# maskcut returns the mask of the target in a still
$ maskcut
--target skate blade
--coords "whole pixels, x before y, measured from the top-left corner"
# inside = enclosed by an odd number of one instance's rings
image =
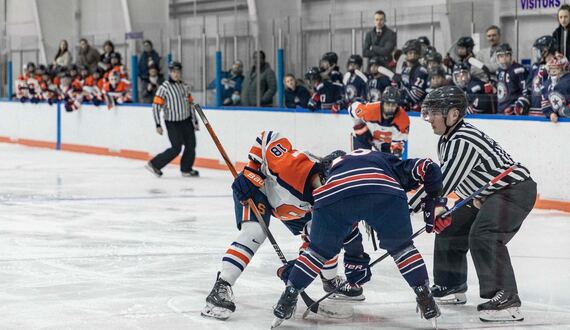
[[[440,298],[434,297],[435,301],[439,304],[444,305],[461,305],[466,303],[466,297],[465,293],[454,293],[456,294],[451,294]]]
[[[504,322],[519,321],[523,321],[524,317],[519,307],[512,307],[507,309],[499,310],[485,310],[479,312],[479,317],[481,321],[486,322]]]
[[[328,297],[327,299],[341,301],[363,301],[365,300],[365,296],[362,294],[358,296],[349,296],[335,293]]]
[[[272,322],[271,325],[271,329],[273,329],[279,326],[283,323],[285,319],[280,319],[282,318],[275,317]]]
[[[438,326],[437,317],[435,317],[431,319],[430,320],[432,324],[433,329],[437,330],[438,328]]]
[[[225,308],[217,307],[208,303],[207,304],[203,309],[201,312],[201,314],[203,317],[219,319],[220,320],[226,320],[231,316],[232,312],[232,311]]]

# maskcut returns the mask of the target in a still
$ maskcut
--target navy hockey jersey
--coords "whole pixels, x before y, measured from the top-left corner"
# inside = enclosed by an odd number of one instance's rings
[[[409,111],[411,110],[418,111],[421,104],[427,93],[426,92],[428,86],[429,76],[428,72],[426,68],[418,64],[412,67],[405,67],[402,72],[401,77],[402,81],[399,87],[402,91],[402,106]]]
[[[492,100],[491,95],[485,94],[485,83],[476,77],[472,77],[468,84],[464,87],[459,87],[466,93],[469,104],[468,111],[470,113],[492,113]]]
[[[397,197],[407,199],[406,192],[416,188],[421,184],[432,194],[438,194],[442,188],[442,178],[439,166],[428,159],[415,159],[401,160],[389,154],[365,149],[357,149],[351,153],[338,158],[333,161],[326,183],[312,192],[315,200],[314,210],[351,196],[366,194],[388,194]]]
[[[560,113],[569,112],[568,108],[570,105],[570,74],[566,73],[554,84],[552,83],[552,79],[548,79],[545,83],[542,89],[542,112],[548,119],[553,112],[556,112],[560,117]]]
[[[528,104],[528,91],[526,87],[526,82],[528,75],[528,71],[520,63],[513,63],[507,69],[499,68],[497,71],[497,86],[498,108],[498,113],[505,113],[505,110],[510,111],[514,108],[514,103],[520,98],[524,98]]]
[[[376,102],[381,100],[381,96],[383,92],[386,87],[391,86],[391,80],[387,77],[382,75],[378,78],[370,77],[368,81],[368,102]]]
[[[534,63],[532,67],[526,83],[529,97],[530,105],[529,115],[539,116],[543,116],[542,107],[542,88],[548,79],[548,73],[544,64],[538,63]]]
[[[345,73],[343,78],[343,82],[345,93],[345,99],[347,102],[351,102],[358,98],[366,100],[368,96],[368,79],[365,74],[358,70],[353,71],[355,72],[349,72]]]
[[[343,97],[343,85],[338,83],[334,83],[330,81],[326,80],[318,84],[316,88],[314,93],[308,103],[309,110],[313,111],[321,109],[331,109],[337,102],[342,101]]]

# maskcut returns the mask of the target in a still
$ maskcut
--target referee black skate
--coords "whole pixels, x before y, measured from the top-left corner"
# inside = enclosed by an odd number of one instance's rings
[[[422,107],[422,117],[430,123],[435,134],[440,136],[438,144],[438,153],[443,176],[443,197],[455,191],[461,200],[465,198],[499,174],[513,165],[517,165],[516,169],[496,184],[483,191],[478,198],[455,211],[451,224],[439,235],[435,236],[434,261],[434,285],[431,291],[439,303],[462,304],[466,302],[465,293],[467,289],[467,265],[466,252],[470,250],[479,281],[480,297],[489,300],[477,306],[481,321],[518,321],[523,320],[515,277],[508,250],[506,245],[519,230],[524,220],[533,208],[536,197],[536,183],[531,179],[529,171],[526,167],[512,159],[494,140],[472,125],[463,121],[468,104],[464,92],[454,86],[445,86],[430,92],[424,101]],[[420,189],[410,201],[410,205],[414,211],[418,211],[426,194]]]
[[[188,87],[181,79],[182,75],[182,65],[178,62],[171,62],[169,65],[169,72],[170,78],[161,84],[156,93],[153,100],[153,112],[156,125],[156,130],[159,135],[163,135],[163,129],[161,125],[160,111],[164,111],[164,119],[169,139],[172,146],[149,161],[145,167],[158,177],[162,176],[161,169],[169,163],[180,154],[183,145],[184,149],[180,164],[180,168],[182,176],[187,177],[199,177],[199,172],[193,169],[195,158],[196,137],[195,132],[199,127],[193,104],[193,100]]]

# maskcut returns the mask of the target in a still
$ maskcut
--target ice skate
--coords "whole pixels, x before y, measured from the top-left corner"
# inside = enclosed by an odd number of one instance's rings
[[[441,314],[439,308],[436,303],[434,299],[432,294],[427,286],[418,286],[413,288],[417,296],[416,299],[417,303],[416,312],[420,312],[421,317],[431,321],[434,328],[437,329],[437,319]]]
[[[521,301],[517,293],[510,293],[500,289],[492,299],[484,303],[478,305],[477,308],[480,320],[486,322],[495,322],[518,321],[524,320],[524,317],[520,309],[521,305]]]
[[[233,301],[233,293],[231,287],[231,285],[219,277],[209,295],[208,295],[206,299],[206,306],[202,309],[201,315],[205,317],[210,317],[222,320],[227,320],[235,310],[235,305]]]
[[[337,276],[332,279],[328,280],[321,276],[324,290],[327,293],[335,291],[340,285],[342,285],[340,289],[329,297],[329,299],[338,300],[361,301],[365,301],[365,296],[363,295],[363,291],[362,287],[358,286],[353,286],[348,283],[344,284],[345,280],[341,277]]]
[[[274,308],[273,314],[276,316],[271,325],[271,328],[274,328],[280,325],[285,319],[290,319],[295,312],[299,293],[300,291],[291,286],[287,286],[280,298],[277,304]]]
[[[163,174],[161,170],[157,168],[149,161],[145,166],[146,169],[150,172],[156,176],[160,178]]]
[[[431,287],[431,292],[436,301],[440,304],[445,305],[457,305],[466,303],[466,297],[465,293],[467,290],[467,285],[468,284],[464,283],[460,285],[455,287],[450,287],[435,285]]]

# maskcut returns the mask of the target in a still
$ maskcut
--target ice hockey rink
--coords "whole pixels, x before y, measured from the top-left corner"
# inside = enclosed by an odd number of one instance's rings
[[[199,316],[205,299],[214,282],[223,254],[236,235],[230,186],[232,180],[229,172],[201,169],[201,178],[182,178],[177,167],[170,165],[160,180],[143,169],[143,161],[34,148],[0,143],[0,287],[0,329],[268,329],[272,319],[272,309],[284,287],[274,272],[281,263],[269,243],[263,246],[234,288],[237,310],[228,321],[209,320]],[[468,302],[464,307],[442,307],[439,329],[570,329],[570,214],[535,209],[509,247],[517,275],[525,320],[515,324],[490,324],[479,322],[475,309],[480,301],[475,271],[470,267]],[[415,311],[415,297],[390,258],[373,267],[373,278],[365,287],[366,301],[354,304],[343,303],[343,309],[354,312],[350,319],[329,319],[313,315],[307,320],[299,319],[305,305],[299,302],[296,318],[285,322],[282,329],[431,329],[431,323],[421,319]],[[283,225],[275,221],[270,227],[288,258],[295,257],[300,238],[291,236]],[[415,241],[431,270],[433,236],[423,234]],[[323,295],[320,281],[316,280],[306,292],[315,299]],[[424,222],[416,215],[413,226],[418,229]],[[381,255],[383,251],[370,252],[373,259]]]

